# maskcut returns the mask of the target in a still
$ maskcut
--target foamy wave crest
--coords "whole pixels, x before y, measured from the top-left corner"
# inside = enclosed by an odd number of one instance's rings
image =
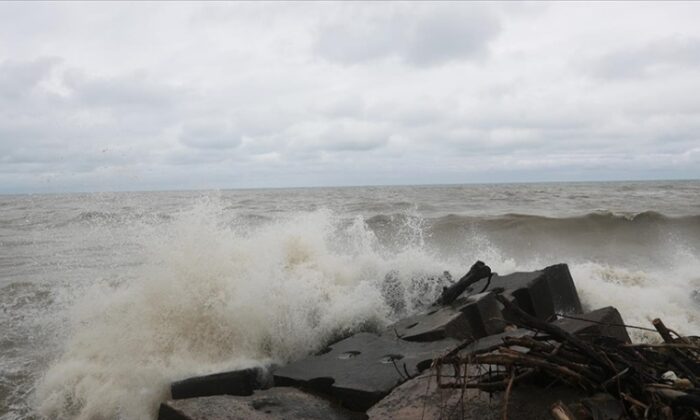
[[[216,201],[206,201],[157,227],[147,226],[143,245],[151,260],[136,280],[115,286],[93,286],[75,305],[71,315],[72,323],[63,355],[53,364],[38,385],[36,394],[40,414],[50,418],[153,418],[159,402],[167,397],[169,381],[193,375],[272,362],[284,362],[317,350],[332,338],[358,330],[376,328],[392,320],[392,310],[382,293],[381,282],[389,272],[404,285],[403,304],[410,309],[418,297],[432,299],[439,291],[429,280],[430,276],[446,269],[464,270],[465,263],[442,261],[422,247],[421,232],[410,232],[410,224],[406,225],[407,234],[390,249],[380,244],[362,218],[343,220],[328,211],[299,214],[252,228],[224,210]],[[416,287],[423,280],[426,287]]]

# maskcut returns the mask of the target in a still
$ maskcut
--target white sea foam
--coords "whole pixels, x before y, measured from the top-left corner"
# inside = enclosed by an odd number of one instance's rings
[[[379,248],[373,235],[359,219],[348,225],[341,225],[329,211],[301,214],[253,229],[223,222],[220,206],[204,203],[151,231],[145,245],[151,261],[138,279],[115,287],[93,287],[76,303],[71,315],[72,323],[64,354],[53,364],[39,384],[36,394],[40,413],[51,418],[148,418],[154,415],[158,403],[166,397],[168,381],[192,375],[274,361],[284,362],[315,350],[334,335],[389,322],[390,310],[382,297],[378,283],[392,269],[403,282],[443,270],[445,266],[409,241],[390,255]]]
[[[626,324],[652,328],[651,320],[658,317],[681,334],[688,335],[700,335],[700,304],[692,295],[700,286],[700,261],[696,256],[686,255],[678,260],[676,264],[658,268],[632,269],[591,262],[572,265],[571,271],[576,283],[582,301],[591,309],[604,306],[614,306],[620,311]],[[656,333],[635,329],[628,329],[634,341],[655,341],[659,338]]]
[[[499,273],[539,268],[551,262],[546,255],[530,258],[525,265],[502,255],[486,236],[465,229],[462,248],[452,254],[434,252],[426,243],[425,228],[419,217],[407,218],[392,244],[381,244],[360,216],[350,221],[325,210],[291,215],[252,227],[215,201],[206,201],[162,224],[132,227],[149,260],[134,279],[114,285],[96,284],[81,292],[72,309],[65,350],[39,382],[36,393],[38,412],[48,418],[98,419],[102,418],[153,419],[159,402],[167,398],[170,381],[193,375],[274,362],[283,363],[319,349],[331,338],[361,329],[377,328],[391,321],[394,314],[382,294],[381,281],[391,272],[404,287],[403,304],[413,311],[417,302],[433,300],[440,290],[428,277],[446,270],[460,276],[476,259],[482,259]],[[676,268],[659,267],[658,271],[610,266],[599,262],[573,261],[570,267],[585,305],[592,307],[615,305],[628,323],[649,326],[648,316],[659,316],[683,333],[699,333],[695,327],[699,314],[688,291],[699,283],[696,273],[700,263],[693,255],[680,255]],[[643,334],[635,334],[635,339],[646,339]]]

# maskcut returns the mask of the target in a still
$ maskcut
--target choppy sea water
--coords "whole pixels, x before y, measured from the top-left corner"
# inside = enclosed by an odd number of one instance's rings
[[[447,270],[460,277],[477,258],[483,260],[499,273],[535,269],[563,261],[569,264],[584,304],[591,308],[614,304],[629,324],[647,325],[656,316],[683,334],[700,334],[700,299],[693,293],[700,288],[700,181],[635,182],[388,187],[0,196],[0,419],[41,418],[152,418],[171,381],[192,375],[271,362],[282,363],[314,351],[339,334],[380,327],[434,299],[441,290],[433,276]],[[403,284],[402,305],[404,313],[397,313],[388,302],[381,284],[389,273]],[[636,341],[650,338],[633,331]]]

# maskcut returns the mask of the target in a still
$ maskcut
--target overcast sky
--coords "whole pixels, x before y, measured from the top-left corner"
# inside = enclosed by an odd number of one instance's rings
[[[700,3],[444,3],[61,3],[0,3],[0,193],[347,185],[690,178],[700,178]]]

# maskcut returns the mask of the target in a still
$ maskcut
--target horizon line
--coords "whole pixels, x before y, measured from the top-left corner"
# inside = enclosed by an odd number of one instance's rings
[[[54,195],[87,194],[141,193],[166,193],[208,191],[210,192],[221,191],[277,190],[316,189],[369,188],[374,187],[382,188],[399,187],[445,187],[467,185],[491,185],[546,184],[572,184],[595,183],[611,183],[626,182],[630,183],[657,182],[685,182],[700,181],[700,178],[652,178],[647,179],[622,179],[562,181],[502,181],[490,182],[486,181],[476,182],[436,183],[412,184],[368,184],[346,185],[314,185],[292,186],[250,187],[199,188],[167,189],[138,189],[90,190],[62,191],[6,192],[0,191],[0,196]]]

